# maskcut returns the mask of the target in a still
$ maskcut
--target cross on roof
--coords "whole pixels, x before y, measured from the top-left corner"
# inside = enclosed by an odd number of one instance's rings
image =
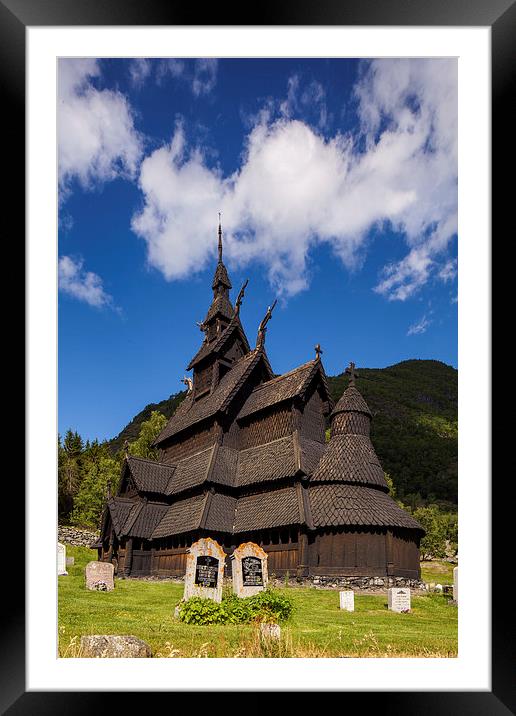
[[[345,373],[345,374],[350,376],[350,379],[349,384],[353,386],[355,382],[355,378],[360,377],[358,373],[355,372],[355,363],[351,361],[348,368],[346,368]]]
[[[322,348],[321,348],[320,344],[316,344],[315,347],[316,356],[316,360],[320,360],[320,357],[323,352]]]

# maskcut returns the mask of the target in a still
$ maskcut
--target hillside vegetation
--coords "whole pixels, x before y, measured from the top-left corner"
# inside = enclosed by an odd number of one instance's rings
[[[411,508],[430,503],[457,503],[457,438],[458,374],[456,369],[441,362],[430,360],[408,360],[386,368],[376,369],[363,368],[358,370],[357,387],[365,398],[373,414],[372,439],[383,468],[391,476],[398,498]],[[171,416],[186,394],[183,390],[158,403],[148,405],[108,444],[114,453],[121,449],[125,440],[134,441],[139,435],[142,423],[150,418],[152,411],[160,411],[167,419]],[[330,391],[334,400],[338,400],[348,383],[348,378],[344,374],[328,378]]]

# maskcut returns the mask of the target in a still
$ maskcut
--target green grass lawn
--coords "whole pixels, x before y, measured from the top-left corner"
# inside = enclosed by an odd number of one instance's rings
[[[421,562],[421,579],[425,582],[430,582],[439,583],[443,585],[453,584],[453,569],[455,565],[449,562],[437,560],[425,561]]]
[[[355,612],[340,611],[338,591],[294,587],[282,589],[294,601],[295,611],[291,621],[282,626],[282,636],[279,643],[269,644],[260,639],[257,625],[228,625],[196,626],[184,624],[173,619],[174,607],[183,595],[183,584],[166,581],[117,580],[113,592],[90,591],[85,588],[84,569],[87,562],[96,559],[96,553],[90,549],[67,545],[67,556],[75,556],[75,565],[67,567],[70,575],[59,577],[59,652],[62,657],[80,656],[79,636],[90,634],[131,634],[150,643],[154,656],[174,657],[457,657],[457,607],[449,604],[449,598],[437,593],[412,597],[412,611],[408,614],[398,614],[387,611],[387,595],[371,596],[355,594]]]

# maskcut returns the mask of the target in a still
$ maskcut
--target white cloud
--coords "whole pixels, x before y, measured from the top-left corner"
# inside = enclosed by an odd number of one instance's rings
[[[136,58],[130,62],[129,70],[131,82],[135,88],[140,88],[149,76],[152,68],[151,62],[149,59],[141,58]]]
[[[444,282],[453,281],[457,275],[457,259],[450,259],[441,269],[438,274],[438,277]]]
[[[177,80],[179,79],[188,85],[195,97],[199,97],[209,95],[214,89],[217,83],[218,65],[218,60],[213,58],[202,58],[188,63],[183,60],[174,58],[162,59],[156,63],[156,70],[155,77],[158,85],[163,84],[167,77],[171,77]]]
[[[419,321],[415,323],[410,326],[407,332],[407,336],[421,334],[425,333],[428,327],[432,322],[425,314]]]
[[[199,96],[208,94],[213,91],[217,81],[218,60],[210,58],[196,60],[194,68],[194,74],[192,82],[192,90],[195,96]]]
[[[185,64],[182,60],[171,58],[165,59],[158,62],[156,68],[156,81],[159,86],[169,74],[174,78],[178,78],[182,76],[185,71]]]
[[[84,270],[82,259],[74,259],[69,256],[60,256],[58,264],[59,289],[77,299],[97,308],[108,307],[113,307],[113,299],[104,289],[102,279],[96,274],[92,272]]]
[[[101,76],[99,63],[93,59],[59,59],[58,135],[59,181],[62,199],[69,192],[72,180],[77,179],[83,188],[87,189],[120,176],[130,178],[135,177],[142,152],[141,137],[134,127],[133,114],[127,99],[120,92],[106,89],[96,89],[91,79]]]
[[[155,151],[142,162],[139,182],[144,198],[143,210],[133,217],[133,230],[147,242],[149,263],[163,272],[167,279],[181,278],[203,268],[215,251],[214,228],[218,209],[222,211],[229,261],[238,265],[257,260],[265,265],[271,283],[280,294],[293,295],[308,286],[308,258],[311,246],[326,242],[349,269],[359,266],[369,229],[387,222],[405,235],[409,251],[404,259],[385,268],[376,290],[390,299],[404,300],[415,293],[435,271],[442,271],[442,259],[457,228],[456,79],[456,60],[401,61],[381,60],[365,65],[356,87],[361,135],[324,137],[318,131],[294,116],[300,105],[309,103],[311,96],[322,108],[325,92],[315,82],[302,92],[297,76],[290,78],[286,100],[279,107],[279,117],[271,102],[256,118],[246,142],[240,168],[231,176],[224,177],[220,170],[209,166],[207,150],[187,146],[182,126],[177,126],[170,144]]]

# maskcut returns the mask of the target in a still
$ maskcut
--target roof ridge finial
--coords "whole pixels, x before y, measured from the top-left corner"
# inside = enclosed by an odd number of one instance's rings
[[[221,212],[218,212],[219,219],[218,234],[218,259],[219,263],[222,263],[222,253],[223,249],[222,240],[221,216]]]
[[[320,361],[323,351],[319,343],[317,344],[316,344],[314,348],[316,353],[316,360],[319,361]]]
[[[239,314],[240,308],[245,291],[249,281],[249,279],[246,279],[240,290],[237,298],[235,304],[234,313],[234,317],[237,317]]]
[[[181,382],[187,386],[187,394],[189,394],[193,389],[193,380],[189,377],[185,376],[179,381]]]
[[[265,340],[266,326],[269,321],[272,317],[272,312],[277,303],[277,299],[275,299],[272,305],[268,307],[267,311],[259,326],[258,331],[257,342],[256,347],[260,349],[263,345]]]
[[[349,367],[346,368],[345,373],[345,374],[350,376],[349,385],[350,386],[354,386],[355,384],[355,379],[360,376],[355,371],[356,366],[354,362],[350,361]]]

